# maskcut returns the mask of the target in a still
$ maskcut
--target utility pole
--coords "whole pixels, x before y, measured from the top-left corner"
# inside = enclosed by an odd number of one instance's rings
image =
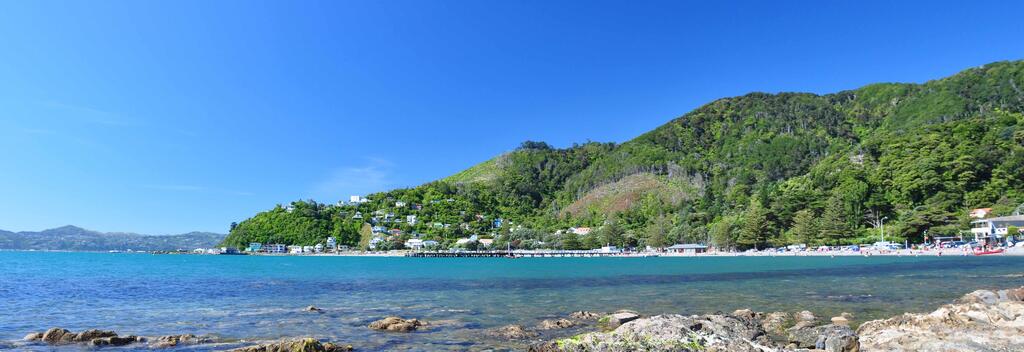
[[[884,222],[887,218],[887,216],[880,219],[880,223],[881,241],[883,242],[885,241],[884,232]]]

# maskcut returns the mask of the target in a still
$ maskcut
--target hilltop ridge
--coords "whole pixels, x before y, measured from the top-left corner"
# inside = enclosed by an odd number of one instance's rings
[[[558,149],[542,142],[525,142],[518,148],[446,178],[420,186],[368,195],[369,201],[356,204],[327,205],[304,201],[278,206],[239,223],[224,241],[239,246],[251,241],[313,244],[331,235],[352,246],[368,236],[379,237],[396,246],[412,236],[437,240],[450,247],[456,238],[476,234],[518,247],[585,248],[607,243],[623,246],[664,245],[679,242],[702,242],[725,248],[751,248],[795,243],[818,244],[860,243],[877,239],[879,220],[886,217],[886,233],[898,240],[921,241],[926,232],[930,235],[955,234],[968,227],[967,209],[993,206],[997,214],[1011,212],[1024,198],[1024,101],[1024,61],[996,62],[921,84],[880,83],[830,94],[790,93],[754,93],[715,100],[622,144],[591,142]],[[590,234],[567,234],[568,227],[593,227]]]

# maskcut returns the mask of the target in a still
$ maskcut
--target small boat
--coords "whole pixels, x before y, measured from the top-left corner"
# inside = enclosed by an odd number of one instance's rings
[[[1004,249],[994,249],[996,250],[979,251],[975,251],[974,254],[975,256],[985,255],[1000,254],[1004,252]]]

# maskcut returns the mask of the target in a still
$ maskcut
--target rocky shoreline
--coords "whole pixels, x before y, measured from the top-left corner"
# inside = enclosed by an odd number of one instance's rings
[[[575,312],[565,317],[543,320],[535,326],[510,325],[484,330],[481,339],[515,342],[522,349],[536,352],[631,351],[736,351],[740,352],[803,351],[855,352],[864,351],[1024,351],[1024,287],[995,291],[983,290],[975,291],[930,313],[920,314],[907,313],[896,317],[865,322],[855,329],[849,325],[853,317],[845,313],[827,320],[821,319],[810,312],[756,312],[744,309],[728,313],[693,315],[666,314],[645,317],[636,312],[623,310],[611,313]],[[77,345],[99,348],[107,346],[137,346],[147,349],[162,349],[204,345],[205,349],[216,350],[219,344],[225,350],[240,352],[267,352],[290,351],[319,352],[352,351],[352,346],[305,337],[246,345],[241,341],[225,341],[212,337],[187,334],[147,337],[130,335],[122,336],[112,331],[92,329],[75,333],[61,328],[52,328],[44,332],[34,332],[25,336],[23,343],[48,346]],[[429,322],[392,316],[369,323],[366,327],[381,333],[407,333],[436,327]],[[320,312],[319,308],[307,307],[305,311]],[[574,336],[565,336],[583,330]]]

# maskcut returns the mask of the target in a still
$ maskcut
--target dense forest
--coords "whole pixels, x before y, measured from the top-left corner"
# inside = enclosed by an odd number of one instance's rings
[[[368,195],[367,203],[327,205],[305,200],[279,206],[234,225],[225,243],[240,246],[250,242],[320,243],[329,235],[350,246],[363,246],[383,226],[393,249],[410,236],[436,240],[449,247],[461,236],[493,237],[498,245],[522,248],[593,248],[607,243],[622,246],[662,246],[680,242],[706,243],[719,248],[742,249],[801,243],[812,245],[877,242],[882,222],[889,240],[920,242],[924,236],[955,235],[969,229],[968,209],[990,206],[996,215],[1010,214],[1024,199],[1024,61],[994,63],[922,84],[883,83],[827,95],[796,93],[769,94],[755,93],[714,101],[623,144],[590,142],[561,149],[542,142],[524,142],[519,148],[442,180],[415,187]],[[586,226],[596,229],[587,235],[577,235],[563,231],[570,226]]]

